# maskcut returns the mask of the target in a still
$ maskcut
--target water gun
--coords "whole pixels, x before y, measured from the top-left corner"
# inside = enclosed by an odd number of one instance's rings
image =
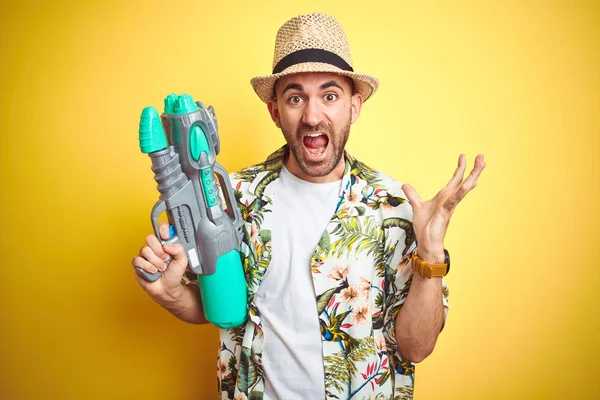
[[[201,102],[194,102],[191,96],[170,94],[164,100],[164,112],[160,117],[154,107],[144,107],[140,118],[139,131],[140,150],[150,156],[160,198],[152,209],[151,220],[154,231],[161,242],[170,244],[181,243],[187,255],[189,267],[198,277],[204,313],[209,322],[223,328],[231,328],[241,325],[247,317],[247,288],[239,252],[243,234],[243,223],[226,170],[215,161],[220,149],[216,116],[213,107],[206,108]],[[171,238],[162,242],[158,226],[158,218],[166,210]],[[138,273],[149,282],[154,282],[163,274],[159,271],[153,274],[136,267]],[[222,208],[215,175],[225,196],[226,210]]]

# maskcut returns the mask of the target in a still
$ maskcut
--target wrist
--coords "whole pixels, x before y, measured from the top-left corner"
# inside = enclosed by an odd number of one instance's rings
[[[447,250],[443,250],[439,255],[437,251],[425,250],[419,246],[412,254],[411,263],[413,271],[429,279],[433,277],[439,277],[447,275],[450,269],[450,257]],[[425,254],[422,254],[423,250]]]
[[[443,247],[439,249],[428,249],[417,247],[416,252],[417,250],[418,257],[425,262],[429,264],[440,264],[445,262],[445,255]]]

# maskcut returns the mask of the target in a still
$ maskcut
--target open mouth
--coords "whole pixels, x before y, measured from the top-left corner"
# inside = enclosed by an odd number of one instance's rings
[[[310,155],[318,157],[324,154],[327,148],[329,142],[329,138],[325,134],[317,133],[308,134],[303,137],[303,142],[304,146]]]

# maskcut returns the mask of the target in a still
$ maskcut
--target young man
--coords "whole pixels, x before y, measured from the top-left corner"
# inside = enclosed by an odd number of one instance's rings
[[[474,168],[464,181],[465,159],[462,154],[451,182],[432,199],[424,203],[412,187],[403,185],[357,161],[344,150],[352,124],[358,119],[363,104],[376,90],[379,82],[374,77],[353,71],[347,39],[338,21],[325,14],[300,15],[283,24],[277,35],[272,75],[251,79],[252,87],[267,106],[272,120],[282,131],[287,143],[264,162],[230,175],[245,222],[246,235],[241,249],[248,287],[249,321],[232,330],[222,329],[218,365],[219,394],[222,399],[271,399],[412,398],[414,364],[431,354],[446,317],[448,292],[442,277],[449,271],[449,256],[442,243],[452,212],[460,200],[474,187],[485,165],[481,155],[476,158]],[[180,245],[163,246],[153,234],[146,239],[147,244],[134,259],[132,264],[149,272],[166,271],[156,283],[149,283],[137,276],[138,282],[158,303],[180,319],[193,323],[205,323],[198,288],[184,277],[188,261]],[[161,225],[161,236],[168,237],[167,225]],[[164,261],[173,258],[167,270]]]

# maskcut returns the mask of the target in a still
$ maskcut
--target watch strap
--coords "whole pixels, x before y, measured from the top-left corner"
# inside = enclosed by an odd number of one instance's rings
[[[417,249],[412,254],[412,269],[424,277],[430,279],[433,277],[439,277],[447,275],[449,269],[448,267],[448,263],[435,264],[431,264],[424,261],[417,255]]]

